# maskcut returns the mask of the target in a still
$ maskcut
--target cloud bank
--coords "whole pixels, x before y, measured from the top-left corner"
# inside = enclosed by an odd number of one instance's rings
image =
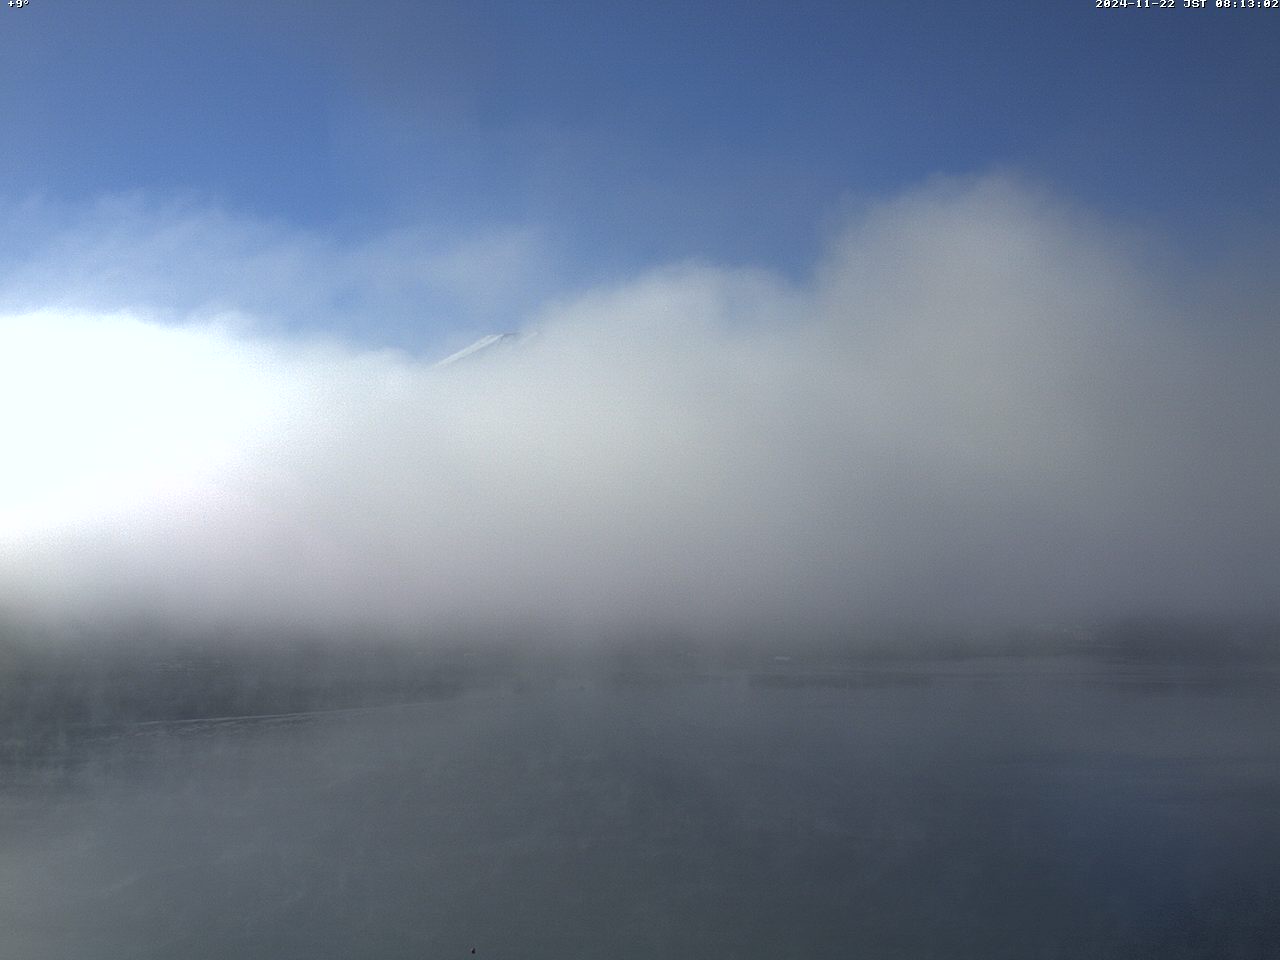
[[[106,197],[83,208],[36,200],[0,206],[0,213],[14,238],[0,267],[0,314],[51,310],[97,313],[125,310],[167,320],[208,320],[231,313],[252,317],[256,329],[280,333],[322,330],[360,342],[417,349],[447,349],[454,341],[439,342],[440,328],[469,329],[476,335],[555,292],[548,281],[564,272],[557,248],[541,227],[487,223],[464,230],[410,224],[382,233],[347,236],[240,217],[190,201],[154,202],[142,195]]]
[[[408,631],[559,629],[598,632],[644,625],[715,631],[750,628],[825,629],[882,617],[982,622],[1093,617],[1136,611],[1275,613],[1279,578],[1280,340],[1271,326],[1238,322],[1155,277],[1119,233],[1006,178],[965,183],[938,183],[870,211],[836,239],[809,278],[796,284],[765,271],[682,264],[533,310],[517,336],[441,368],[431,358],[265,334],[243,315],[201,320],[55,307],[0,316],[0,443],[0,606],[32,615],[85,619],[142,614],[186,625]]]

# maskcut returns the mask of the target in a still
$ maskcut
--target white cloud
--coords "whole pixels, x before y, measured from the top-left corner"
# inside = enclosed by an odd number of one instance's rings
[[[1280,455],[1277,339],[1265,329],[1223,326],[1202,334],[1211,317],[1184,315],[1104,228],[1014,183],[938,184],[873,211],[835,243],[811,281],[795,286],[765,272],[675,266],[541,310],[522,337],[442,369],[407,355],[267,337],[242,322],[198,325],[55,310],[0,318],[5,473],[0,483],[0,604],[83,616],[139,610],[195,621],[433,629],[557,624],[596,629],[655,622],[698,630],[778,621],[803,628],[879,616],[974,618],[1081,616],[1144,608],[1256,612],[1274,603],[1265,590],[1280,571],[1280,502],[1272,488]],[[458,269],[468,284],[502,268],[484,257]]]
[[[216,317],[235,312],[252,316],[259,329],[290,330],[329,329],[339,336],[419,350],[449,344],[520,312],[531,300],[556,293],[557,260],[553,245],[536,226],[489,225],[457,235],[425,224],[343,239],[181,202],[157,205],[140,196],[108,197],[83,209],[33,201],[3,210],[11,235],[22,240],[10,245],[0,269],[0,311],[19,312],[56,308],[73,312],[125,311],[168,318]]]

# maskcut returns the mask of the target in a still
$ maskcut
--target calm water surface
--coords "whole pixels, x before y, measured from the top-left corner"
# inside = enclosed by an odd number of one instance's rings
[[[427,704],[301,717],[131,726],[72,734],[37,763],[0,770],[0,956],[16,958],[449,958],[681,957],[840,957],[879,958],[1280,957],[1280,707],[1275,684],[1152,670],[1106,670],[1049,660],[934,665],[847,674],[741,673],[657,683],[645,677],[563,679],[498,685]]]

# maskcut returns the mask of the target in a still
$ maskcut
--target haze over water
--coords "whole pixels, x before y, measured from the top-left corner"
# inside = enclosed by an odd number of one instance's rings
[[[476,957],[1269,958],[1277,944],[1280,607],[1279,111],[1276,6],[719,3],[257,0],[254,4],[32,0],[0,11],[0,554],[0,958]]]
[[[1280,920],[1271,895],[1280,879],[1280,739],[1274,719],[1277,677],[1189,676],[1185,671],[1050,658],[936,662],[818,675],[776,667],[690,678],[599,672],[488,686],[416,705],[259,720],[129,725],[69,738],[42,761],[5,772],[0,794],[0,940],[14,957],[464,957],[643,957],[681,955],[757,957],[1269,957],[1280,947]]]

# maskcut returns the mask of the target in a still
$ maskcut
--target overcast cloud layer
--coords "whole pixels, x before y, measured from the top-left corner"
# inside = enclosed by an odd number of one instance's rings
[[[773,622],[806,629],[886,616],[943,620],[1060,620],[1134,612],[1274,613],[1280,572],[1280,343],[1274,325],[1240,322],[1241,298],[1190,302],[1132,256],[1132,241],[1019,185],[998,179],[937,185],[874,210],[835,240],[809,280],[796,286],[766,272],[679,265],[533,311],[514,338],[442,368],[431,358],[269,336],[245,314],[192,324],[182,317],[52,307],[0,316],[0,605],[24,613],[85,618],[143,613],[185,624],[433,631],[550,626],[593,632],[644,623],[699,631]]]

